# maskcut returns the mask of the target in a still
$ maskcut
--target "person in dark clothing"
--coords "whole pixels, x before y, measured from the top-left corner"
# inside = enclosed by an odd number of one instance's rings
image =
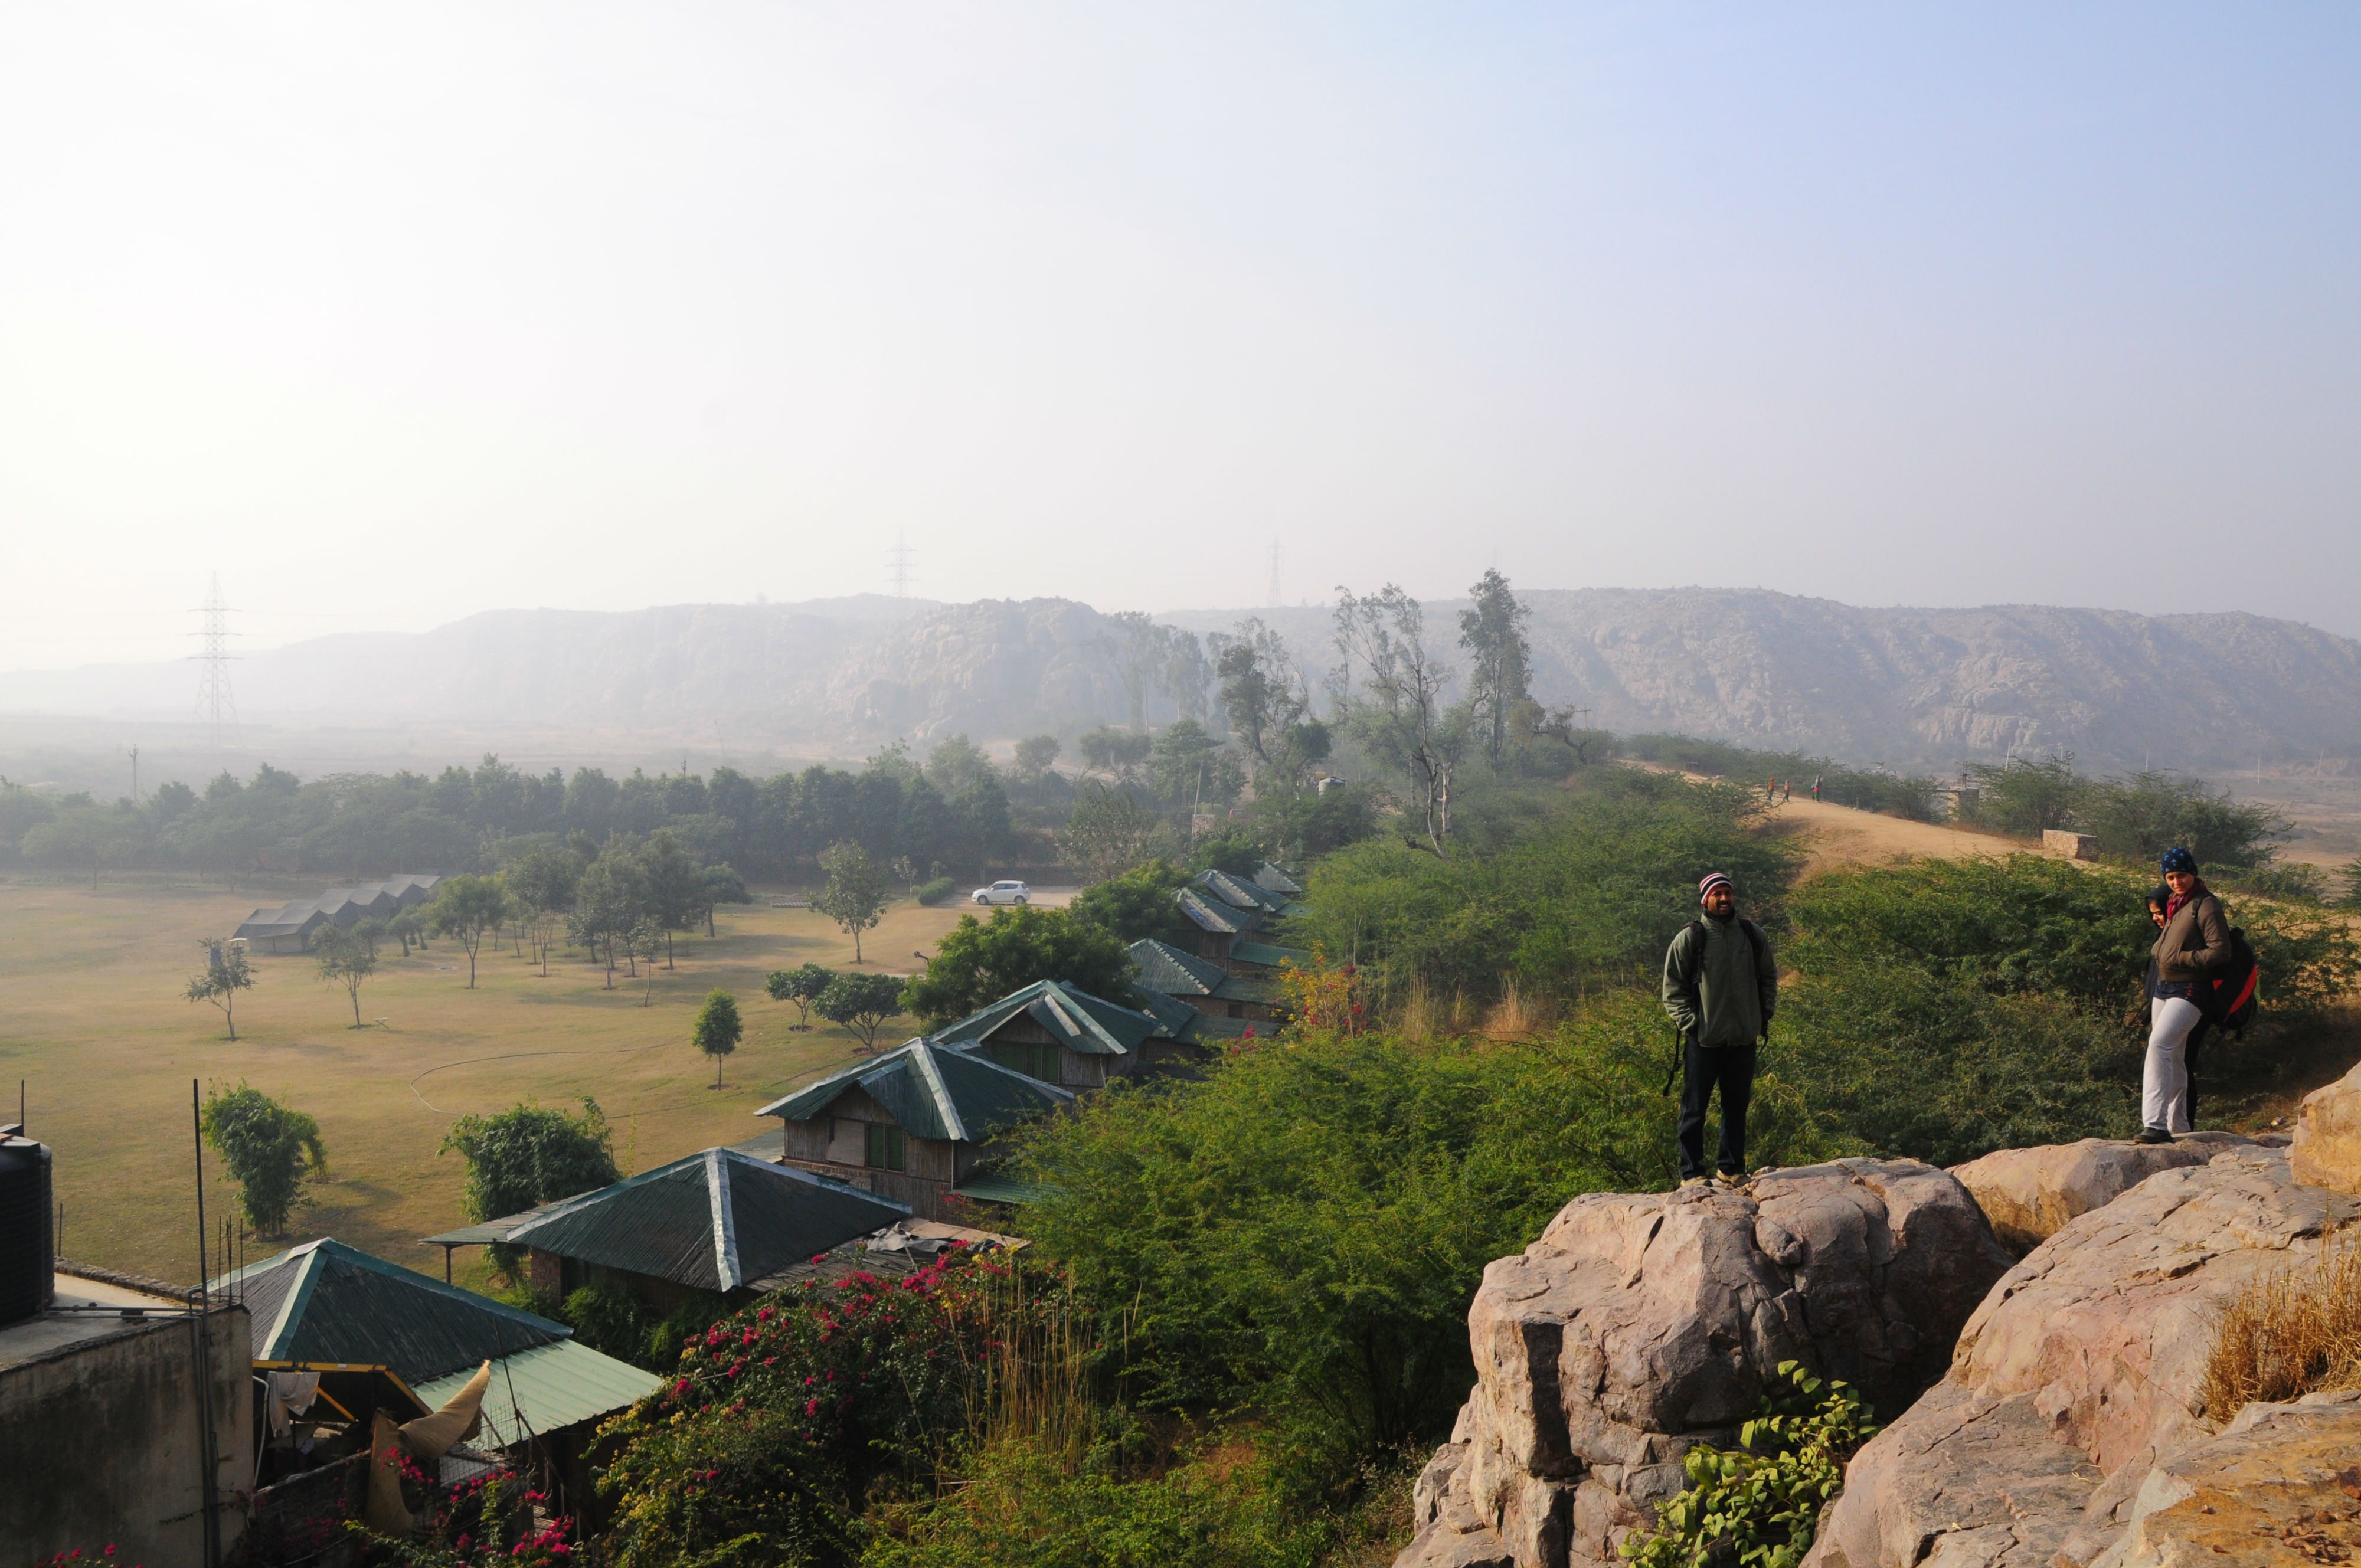
[[[2188,1080],[2185,1101],[2188,1119],[2193,1127],[2199,1118],[2200,1082],[2196,1075],[2201,1050],[2213,1027],[2212,1020],[2201,1017],[2185,1040],[2181,1060]],[[2172,890],[2169,884],[2160,883],[2149,892],[2147,901],[2152,925],[2159,933],[2166,927],[2172,905]],[[2146,971],[2144,994],[2151,1010],[2159,996],[2159,964],[2153,952]]]
[[[2151,951],[2157,972],[2150,1006],[2151,1026],[2143,1080],[2141,1143],[2161,1143],[2191,1130],[2185,1050],[2191,1035],[2203,1019],[2198,987],[2233,956],[2228,917],[2220,902],[2202,880],[2192,853],[2182,846],[2165,850],[2160,868],[2169,890],[2164,925]]]
[[[1758,927],[1737,916],[1733,883],[1718,871],[1701,879],[1698,894],[1705,917],[1684,927],[1668,947],[1662,979],[1662,1003],[1682,1039],[1683,1091],[1677,1136],[1682,1185],[1701,1184],[1714,1174],[1733,1186],[1746,1179],[1745,1125],[1760,1044],[1766,1038],[1777,1001],[1777,973],[1769,945]],[[1719,1146],[1713,1167],[1706,1165],[1702,1132],[1709,1102],[1718,1086],[1721,1095]]]

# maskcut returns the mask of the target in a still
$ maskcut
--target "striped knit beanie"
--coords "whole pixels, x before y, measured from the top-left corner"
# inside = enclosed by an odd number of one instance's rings
[[[1698,884],[1699,902],[1701,905],[1717,887],[1730,888],[1734,894],[1734,884],[1727,875],[1719,872],[1713,872],[1705,876]]]

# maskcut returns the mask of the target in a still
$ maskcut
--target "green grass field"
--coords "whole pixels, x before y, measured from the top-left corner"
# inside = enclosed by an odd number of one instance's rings
[[[596,1098],[616,1128],[615,1155],[627,1174],[776,1128],[750,1113],[791,1087],[855,1059],[858,1041],[815,1018],[810,1033],[790,1033],[796,1012],[762,992],[763,973],[808,961],[850,968],[852,944],[811,912],[756,906],[723,910],[717,938],[676,937],[677,970],[657,970],[650,1005],[639,982],[607,991],[603,969],[559,949],[544,980],[533,965],[488,940],[479,957],[478,990],[467,990],[467,956],[446,938],[405,960],[394,946],[360,995],[362,1017],[387,1021],[356,1029],[344,989],[320,982],[309,957],[257,957],[257,985],[237,1000],[238,1042],[230,1044],[216,1008],[182,1000],[185,980],[203,966],[198,939],[228,933],[254,906],[318,891],[307,884],[280,892],[134,880],[80,886],[20,877],[0,883],[0,1091],[14,1120],[16,1080],[25,1080],[31,1134],[53,1147],[65,1254],[83,1262],[186,1282],[198,1272],[190,1080],[248,1081],[320,1122],[331,1168],[294,1213],[288,1240],[335,1239],[440,1276],[443,1254],[417,1238],[462,1224],[460,1159],[436,1151],[453,1118],[533,1100],[570,1108],[585,1095]],[[899,904],[862,941],[870,968],[906,972],[961,913]],[[716,1091],[713,1063],[687,1043],[695,1010],[717,986],[737,994],[748,1031]],[[206,1154],[207,1217],[231,1213],[232,1185],[211,1153]],[[897,1043],[908,1031],[890,1025],[879,1042]]]

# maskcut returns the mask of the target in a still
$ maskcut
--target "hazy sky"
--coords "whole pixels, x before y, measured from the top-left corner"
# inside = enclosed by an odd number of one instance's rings
[[[2032,601],[2277,613],[2361,635],[2361,7],[2314,6],[759,5],[163,5],[8,1],[0,21],[0,668],[181,652],[213,570],[258,644],[346,627],[422,628],[494,606],[608,607],[881,590],[897,532],[928,598],[1066,594],[1111,609],[1262,603],[1276,538],[1288,601],[1395,578],[1418,594],[1452,595],[1494,561],[1522,587],[1755,585],[1874,605]]]

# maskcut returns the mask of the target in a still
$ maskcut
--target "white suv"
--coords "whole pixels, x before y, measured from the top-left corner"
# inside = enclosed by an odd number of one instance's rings
[[[1029,899],[1029,888],[1023,881],[998,881],[987,887],[975,889],[972,895],[972,902],[980,905],[1027,905]]]

